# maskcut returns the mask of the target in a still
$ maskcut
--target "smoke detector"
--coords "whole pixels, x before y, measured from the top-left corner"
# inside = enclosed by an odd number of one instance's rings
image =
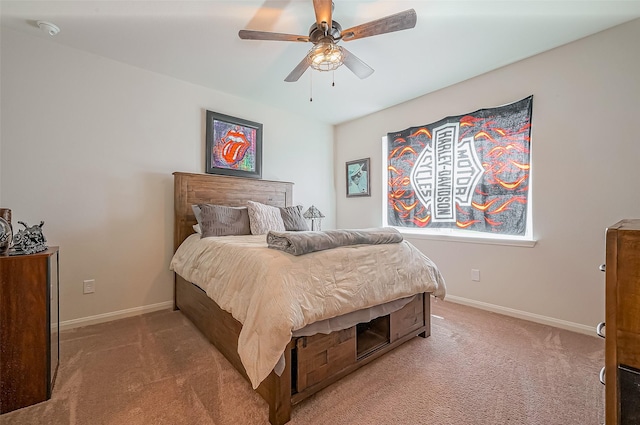
[[[46,33],[51,36],[55,36],[56,35],[60,32],[60,28],[54,24],[46,21],[37,21],[37,25],[40,29]]]

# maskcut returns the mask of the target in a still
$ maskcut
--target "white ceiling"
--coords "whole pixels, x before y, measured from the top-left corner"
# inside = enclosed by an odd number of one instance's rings
[[[238,29],[249,29],[306,35],[315,20],[312,0],[160,1],[133,0],[11,1],[1,0],[2,26],[38,37],[46,37],[55,42],[234,95],[336,124],[374,112],[470,78],[627,21],[640,17],[640,1],[520,0],[487,1],[483,0],[360,1],[335,0],[333,16],[344,29],[411,8],[416,9],[418,20],[414,29],[351,41],[343,45],[376,71],[371,77],[361,81],[343,66],[333,73],[308,70],[295,84],[282,81],[302,59],[310,47],[311,43],[239,40]],[[50,20],[62,29],[57,36],[51,37],[37,28],[36,20]],[[308,101],[312,88],[313,102]],[[335,87],[330,86],[335,77]]]

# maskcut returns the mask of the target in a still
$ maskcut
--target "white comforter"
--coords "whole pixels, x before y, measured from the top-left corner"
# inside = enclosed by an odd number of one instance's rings
[[[297,256],[267,248],[265,235],[215,237],[201,239],[197,233],[187,238],[174,254],[170,268],[187,280],[200,286],[220,307],[228,312],[243,325],[238,342],[239,356],[255,389],[274,368],[291,338],[292,331],[300,329],[308,324],[418,293],[431,292],[442,299],[445,294],[445,282],[434,263],[408,242],[379,245],[354,245]]]

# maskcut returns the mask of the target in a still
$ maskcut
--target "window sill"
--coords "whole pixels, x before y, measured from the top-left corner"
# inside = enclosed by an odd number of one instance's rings
[[[421,234],[403,231],[402,229],[396,228],[407,239],[414,239],[433,240],[451,242],[457,242],[496,245],[524,247],[528,247],[530,248],[536,246],[537,240],[508,239],[496,238],[489,238],[466,236],[451,235]]]

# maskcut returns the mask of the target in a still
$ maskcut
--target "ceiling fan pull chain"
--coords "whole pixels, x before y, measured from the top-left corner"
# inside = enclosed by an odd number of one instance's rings
[[[332,87],[335,87],[335,70],[333,70],[332,73]]]
[[[312,82],[313,76],[312,78],[313,73],[311,72],[309,73],[310,77],[310,102],[312,102],[313,101],[312,96]]]

